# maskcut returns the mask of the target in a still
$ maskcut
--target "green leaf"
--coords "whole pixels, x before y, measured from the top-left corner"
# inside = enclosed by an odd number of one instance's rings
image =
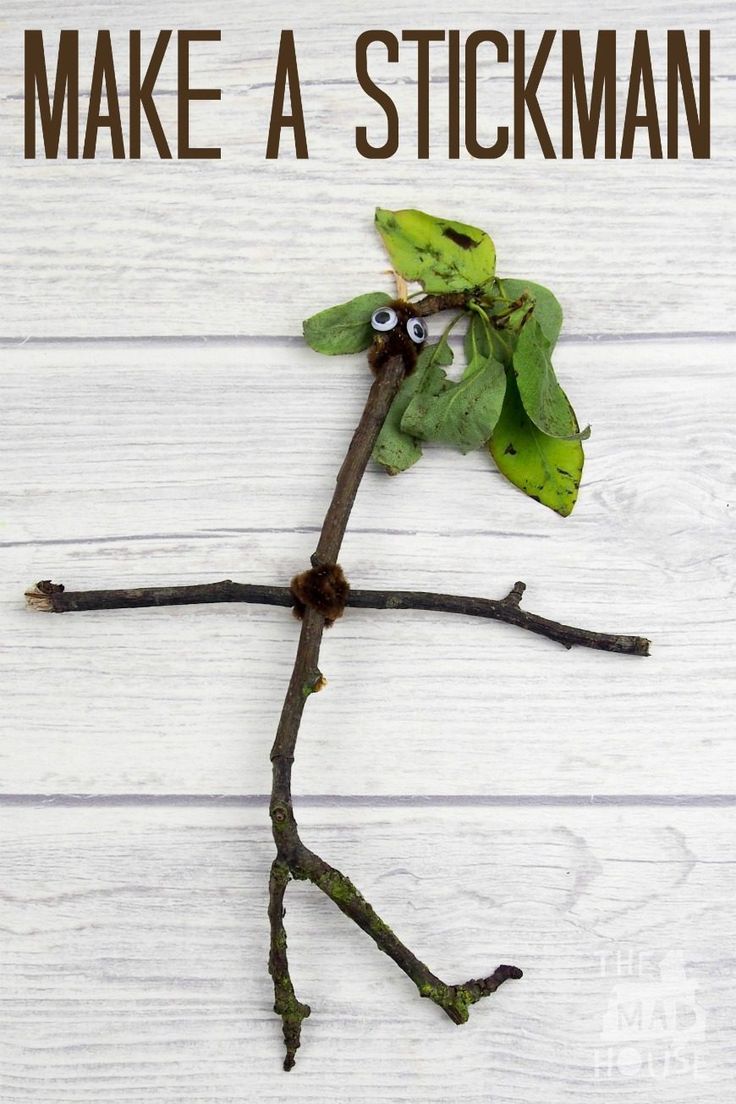
[[[562,308],[553,293],[545,287],[530,281],[505,278],[497,281],[498,287],[507,298],[513,301],[517,299],[526,291],[535,300],[534,315],[550,345],[551,352],[554,348],[562,328],[563,318]]]
[[[439,342],[425,347],[419,355],[416,368],[403,382],[393,402],[377,439],[372,455],[374,460],[385,467],[389,474],[394,475],[409,468],[421,458],[422,450],[416,439],[401,429],[401,423],[405,410],[419,389],[426,388],[430,393],[441,387],[446,375],[442,369],[453,362],[453,354],[444,334]]]
[[[423,389],[417,393],[408,405],[401,423],[402,430],[421,439],[453,446],[465,453],[477,448],[488,440],[501,412],[506,384],[506,375],[502,364],[495,359],[476,356],[469,364],[461,380],[456,383],[445,380],[444,385],[433,394]]]
[[[551,346],[536,318],[533,314],[524,325],[517,339],[513,355],[513,367],[522,403],[532,422],[547,435],[562,439],[586,439],[590,434],[589,426],[580,433],[574,413],[567,397],[556,379],[550,356]]]
[[[489,442],[489,450],[499,469],[511,482],[529,496],[565,517],[571,513],[575,504],[584,461],[583,447],[580,440],[562,440],[545,435],[531,420],[524,409],[515,379],[512,373],[508,380],[502,413]]]
[[[493,350],[488,323],[481,313],[474,311],[471,315],[464,342],[464,348],[467,365],[479,356],[487,359],[493,355]]]
[[[370,323],[372,313],[379,307],[391,301],[391,296],[381,292],[371,292],[359,296],[347,302],[327,309],[303,321],[303,333],[308,344],[316,351],[330,355],[354,353],[367,349],[375,336]]]
[[[416,371],[404,380],[400,389],[393,402],[375,443],[372,455],[373,460],[382,465],[390,475],[396,475],[414,465],[422,457],[422,450],[417,441],[407,433],[402,432],[400,426],[404,411],[412,397],[416,386]]]
[[[495,270],[495,249],[492,240],[481,230],[463,223],[437,218],[417,210],[390,211],[378,208],[375,217],[376,225],[387,249],[394,269],[408,281],[419,281],[427,293],[463,291],[484,285],[493,278]]]

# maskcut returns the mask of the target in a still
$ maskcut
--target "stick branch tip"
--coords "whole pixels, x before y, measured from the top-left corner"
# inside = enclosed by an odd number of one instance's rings
[[[27,605],[29,608],[39,612],[54,612],[53,597],[53,593],[60,593],[64,591],[64,586],[61,584],[56,584],[49,580],[41,580],[34,585],[27,588],[24,593]]]

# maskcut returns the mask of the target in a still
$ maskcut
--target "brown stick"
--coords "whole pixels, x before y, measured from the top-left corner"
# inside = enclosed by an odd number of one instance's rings
[[[417,316],[424,317],[450,309],[465,308],[470,300],[474,298],[474,293],[461,291],[426,295],[415,303],[413,307]]]
[[[292,807],[291,772],[298,732],[306,699],[324,685],[318,663],[325,618],[314,606],[306,605],[295,660],[271,754],[273,774],[270,812],[277,851],[269,881],[269,913],[271,933],[269,967],[274,985],[274,1011],[281,1017],[286,1050],[284,1069],[292,1069],[300,1042],[302,1021],[310,1014],[309,1006],[297,1001],[288,965],[284,919],[284,897],[289,878],[309,879],[388,954],[416,985],[421,996],[430,998],[456,1023],[466,1022],[470,1005],[496,990],[504,981],[523,976],[518,966],[499,965],[489,976],[456,985],[445,984],[400,941],[346,876],[328,864],[302,843]],[[544,635],[569,647],[575,644],[640,655],[648,654],[648,641],[639,637],[627,637],[575,629],[520,610],[524,584],[518,581],[503,601],[403,591],[384,592],[352,591],[348,604],[370,608],[412,608],[465,613],[505,621]],[[335,565],[357,490],[379,432],[405,373],[402,359],[394,356],[379,368],[362,415],[337,478],[335,489],[311,563],[314,569]],[[26,593],[31,606],[56,611],[228,601],[258,601],[276,605],[292,605],[293,597],[289,588],[239,584],[227,581],[200,586],[147,588],[123,591],[65,592],[62,586],[45,581]],[[426,315],[452,307],[464,307],[471,296],[466,294],[426,297],[417,306],[417,314]]]
[[[354,608],[395,610],[419,610],[467,615],[499,621],[525,629],[557,642],[569,649],[575,646],[639,656],[649,656],[650,641],[640,636],[600,632],[570,626],[523,610],[520,606],[521,595],[526,588],[524,583],[518,581],[504,600],[439,593],[396,590],[350,590],[347,605]],[[29,603],[33,608],[60,613],[125,608],[237,602],[289,607],[294,606],[294,597],[289,587],[260,584],[246,584],[223,580],[215,583],[125,589],[68,591],[49,581],[41,581],[25,592]]]
[[[414,982],[422,996],[432,999],[456,1024],[466,1021],[470,1005],[496,989],[506,979],[522,977],[518,967],[499,966],[489,977],[459,985],[448,985],[435,976],[395,935],[345,875],[329,865],[301,842],[294,814],[291,793],[291,771],[301,718],[307,698],[321,688],[323,679],[317,663],[326,620],[315,608],[308,605],[304,612],[295,660],[271,754],[273,773],[270,812],[279,868],[288,870],[293,877],[312,881],[389,955]],[[405,373],[402,359],[394,357],[379,369],[362,415],[337,478],[336,486],[312,561],[313,567],[335,564],[355,496],[378,435]],[[294,993],[285,956],[285,933],[282,922],[284,889],[281,878],[272,876],[270,881],[271,961],[279,964],[273,971],[276,998],[274,1010],[281,1015],[287,1050],[284,1069],[292,1068],[300,1038],[301,1022],[308,1014],[308,1007],[299,1002]]]
[[[286,934],[283,920],[284,912],[283,899],[290,876],[288,864],[276,857],[272,865],[269,883],[269,907],[268,911],[271,929],[269,960],[269,972],[273,980],[275,996],[274,1011],[281,1016],[286,1052],[284,1070],[290,1070],[295,1062],[295,1054],[300,1045],[301,1023],[310,1013],[310,1007],[297,1001],[289,971]]]

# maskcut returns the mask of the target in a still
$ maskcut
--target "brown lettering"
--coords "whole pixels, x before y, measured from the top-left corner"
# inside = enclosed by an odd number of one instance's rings
[[[554,159],[556,155],[537,97],[538,88],[557,32],[549,29],[544,32],[527,80],[525,82],[525,32],[517,29],[514,33],[514,156],[521,159],[525,158],[525,115],[528,111],[542,150],[546,159]]]
[[[444,41],[445,35],[444,31],[424,30],[410,30],[402,32],[402,40],[407,42],[416,41],[418,46],[417,57],[417,85],[418,93],[417,116],[418,158],[426,160],[429,156],[429,140],[430,126],[429,93],[430,70],[429,63],[429,46],[432,41]]]
[[[266,153],[266,159],[278,159],[281,131],[285,127],[293,128],[295,149],[297,159],[309,159],[305,125],[301,97],[298,67],[293,30],[288,29],[281,32]],[[284,106],[287,84],[288,84],[291,109],[291,114],[285,114]]]
[[[487,42],[496,46],[497,62],[507,63],[509,56],[509,44],[505,36],[499,31],[477,31],[469,35],[465,45],[465,67],[466,71],[465,82],[465,146],[473,158],[493,159],[500,157],[507,151],[509,142],[509,127],[497,127],[497,139],[491,146],[484,146],[477,140],[477,51],[480,44]]]
[[[635,33],[628,92],[622,135],[620,158],[625,159],[632,159],[636,128],[645,127],[648,131],[651,157],[657,159],[662,158],[662,145],[648,36],[647,30],[637,30]],[[637,115],[641,88],[643,89],[645,111],[644,115]]]
[[[141,30],[130,30],[130,117],[129,156],[134,159],[141,158],[141,107],[145,113],[159,156],[163,159],[169,159],[172,155],[157,111],[153,99],[153,91],[172,33],[171,29],[160,31],[143,80],[141,80]]]
[[[189,102],[197,100],[221,100],[221,92],[219,88],[196,89],[190,88],[190,68],[189,49],[190,43],[200,41],[220,41],[222,33],[218,30],[180,30],[177,35],[178,87],[177,105],[178,123],[178,158],[183,159],[221,159],[221,151],[219,147],[190,147],[190,133]]]
[[[113,157],[117,159],[125,159],[125,151],[110,31],[101,29],[98,33],[90,90],[90,101],[85,132],[83,156],[86,160],[95,158],[98,130],[103,127],[109,127]],[[107,114],[103,115],[101,109],[103,86],[107,105]]]
[[[25,159],[36,159],[36,94],[38,98],[38,106],[46,158],[57,159],[65,99],[67,107],[67,158],[79,157],[78,112],[78,31],[65,29],[60,32],[53,100],[51,107],[42,31],[28,29],[24,36],[24,99]]]
[[[573,158],[573,105],[576,109],[583,157],[587,159],[595,158],[603,104],[605,103],[604,132],[604,149],[606,158],[616,158],[616,30],[599,30],[589,105],[587,100],[580,31],[575,30],[562,30],[562,158]]]
[[[678,82],[681,86],[692,152],[697,159],[710,157],[710,123],[711,117],[710,94],[710,30],[699,31],[699,111],[696,102],[693,80],[684,31],[680,30],[669,30],[667,36],[667,152],[669,158],[678,158],[678,109],[679,105]]]
[[[399,145],[399,116],[395,105],[390,96],[373,82],[368,73],[367,54],[368,46],[375,42],[381,42],[386,46],[388,61],[393,64],[399,60],[399,44],[397,39],[391,32],[382,30],[362,32],[356,41],[356,74],[361,88],[383,109],[387,122],[386,141],[380,146],[370,145],[367,136],[367,127],[356,127],[355,135],[356,147],[361,156],[367,159],[380,159],[389,158],[395,154]]]
[[[460,155],[460,33],[457,29],[448,31],[448,153],[449,159],[458,159]]]

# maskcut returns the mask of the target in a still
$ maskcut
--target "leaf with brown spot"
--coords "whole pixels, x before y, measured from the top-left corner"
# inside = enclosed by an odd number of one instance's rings
[[[583,447],[579,439],[569,440],[554,438],[543,433],[530,419],[523,406],[515,379],[509,374],[503,408],[488,445],[490,453],[502,474],[527,495],[563,516],[569,516],[576,502],[584,461]]]
[[[497,283],[502,293],[510,300],[514,301],[518,299],[525,293],[533,298],[534,304],[533,316],[539,324],[544,335],[550,344],[550,352],[554,349],[562,327],[563,319],[563,312],[560,304],[554,295],[548,288],[531,281],[508,278],[498,279]],[[495,300],[496,313],[504,306],[503,301]]]
[[[495,268],[495,248],[491,239],[484,231],[466,224],[431,216],[421,211],[412,209],[393,211],[377,208],[375,218],[376,226],[384,242],[395,270],[408,281],[418,281],[428,293],[464,291],[485,286],[493,279]]]
[[[475,248],[481,243],[472,238],[468,235],[459,231],[448,225],[442,230],[442,234],[461,248],[466,250]]]

